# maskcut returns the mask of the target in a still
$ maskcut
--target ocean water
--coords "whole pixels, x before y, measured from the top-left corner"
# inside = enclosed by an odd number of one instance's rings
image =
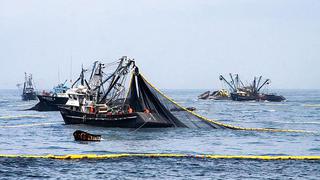
[[[23,111],[37,103],[37,101],[22,102],[17,90],[0,90],[0,154],[25,154],[40,155],[53,154],[57,155],[74,154],[142,153],[167,153],[200,154],[233,155],[320,155],[320,90],[278,90],[278,93],[283,95],[287,98],[287,102],[245,102],[198,100],[197,96],[205,90],[165,90],[164,92],[181,104],[188,107],[192,106],[197,108],[196,112],[206,117],[230,124],[245,127],[252,127],[307,130],[315,133],[279,133],[266,132],[221,130],[177,129],[172,128],[162,129],[141,129],[137,131],[133,129],[105,128],[82,125],[65,125],[59,112],[47,112]],[[64,160],[42,159],[8,158],[0,158],[0,178],[9,179],[27,179],[32,178],[45,179],[85,179],[89,178],[120,179],[258,179],[320,179],[320,161],[274,161],[222,159],[170,158],[131,158],[95,160]],[[103,136],[104,140],[100,142],[90,142],[86,143],[74,141],[72,133],[78,129]]]

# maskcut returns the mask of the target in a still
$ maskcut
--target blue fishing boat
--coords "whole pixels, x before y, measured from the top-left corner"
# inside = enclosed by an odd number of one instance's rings
[[[43,91],[42,94],[37,95],[38,99],[39,99],[39,103],[37,104],[29,110],[46,111],[59,111],[58,106],[62,106],[65,105],[68,100],[67,90],[69,89],[66,85],[67,80],[63,83],[59,84],[53,88],[54,89],[50,92],[47,92]]]

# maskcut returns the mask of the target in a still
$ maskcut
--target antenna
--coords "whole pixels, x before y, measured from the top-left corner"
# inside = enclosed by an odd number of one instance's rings
[[[72,56],[71,54],[70,63],[70,83],[72,83],[72,79],[73,75],[72,70],[72,59],[73,61]]]
[[[60,66],[58,64],[58,85],[60,82]]]

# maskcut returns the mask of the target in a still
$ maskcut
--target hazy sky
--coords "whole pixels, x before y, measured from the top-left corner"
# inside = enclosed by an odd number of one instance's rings
[[[216,88],[222,86],[218,78],[219,74],[226,74],[230,72],[239,73],[244,79],[251,79],[255,75],[262,75],[272,79],[272,88],[320,88],[320,0],[314,0],[138,0],[50,0],[20,0],[0,0],[0,60],[1,64],[0,79],[0,88],[14,88],[17,83],[23,81],[25,71],[33,73],[38,88],[50,88],[58,82],[58,68],[62,80],[70,77],[70,62],[72,57],[74,79],[78,75],[81,65],[90,66],[93,61],[100,60],[107,62],[113,61],[125,55],[135,59],[141,70],[149,80],[160,88],[186,88],[191,89]]]

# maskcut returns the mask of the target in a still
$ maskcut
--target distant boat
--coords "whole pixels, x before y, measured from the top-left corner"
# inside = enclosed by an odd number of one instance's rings
[[[38,95],[37,96],[40,102],[33,107],[29,110],[46,111],[57,111],[59,110],[58,107],[61,106],[65,105],[68,100],[68,96],[67,93],[66,93],[69,88],[65,85],[67,81],[63,82],[65,83],[58,84],[58,85],[54,87],[52,92],[47,92],[43,91],[42,94]]]
[[[26,72],[25,75],[25,81],[23,85],[23,89],[22,98],[23,101],[36,100],[37,98],[32,78],[32,74],[29,74],[29,76]]]
[[[55,87],[54,87],[52,92],[47,92],[43,91],[41,95],[37,95],[40,102],[33,107],[28,110],[47,111],[59,111],[60,107],[64,107],[67,103],[68,102],[72,102],[73,94],[77,93],[77,91],[80,91],[84,89],[88,90],[89,85],[87,81],[84,77],[86,75],[84,75],[87,70],[82,67],[82,69],[79,78],[72,84],[71,88],[70,88],[65,85],[67,81],[63,83],[59,84]],[[102,64],[101,62],[98,66],[98,61],[96,61],[93,66],[89,84],[90,83],[91,87],[94,87],[96,83],[100,81],[98,77],[100,76],[99,67],[101,68]]]
[[[231,93],[230,94],[232,100],[237,101],[261,101],[280,102],[286,100],[283,96],[274,94],[269,94],[261,93],[261,89],[266,86],[270,84],[270,79],[263,80],[261,75],[259,78],[255,77],[252,83],[248,85],[244,85],[240,79],[238,74],[237,73],[234,77],[230,72],[230,76],[231,80],[229,83],[221,74],[220,76],[220,80],[225,82],[230,88]]]

